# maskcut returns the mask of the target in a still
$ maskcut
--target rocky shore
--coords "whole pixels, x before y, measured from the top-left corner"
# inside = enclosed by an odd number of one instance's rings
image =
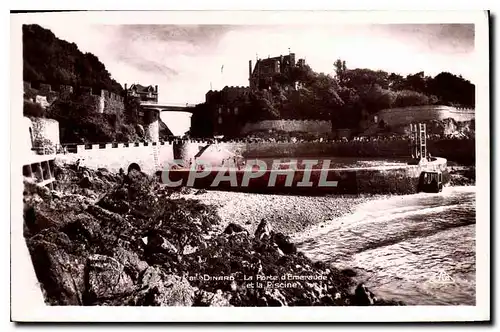
[[[454,164],[449,166],[450,182],[450,186],[468,186],[475,185],[475,166],[468,166],[456,165]]]
[[[125,174],[113,174],[104,169],[96,171],[72,165],[56,165],[57,186],[53,191],[25,181],[24,204],[24,236],[47,303],[51,305],[214,306],[398,305],[402,303],[380,300],[362,284],[356,284],[354,271],[337,269],[318,262],[313,262],[297,250],[289,235],[307,228],[309,222],[325,215],[329,218],[345,213],[364,198],[343,197],[336,206],[316,197],[308,199],[274,196],[261,198],[282,207],[282,211],[266,210],[264,205],[256,205],[253,210],[244,212],[238,204],[224,205],[225,213],[221,220],[216,201],[225,199],[224,194],[181,189],[176,191],[162,187],[155,179],[135,171]],[[286,217],[287,208],[296,210],[297,214]],[[241,213],[248,213],[243,219]]]

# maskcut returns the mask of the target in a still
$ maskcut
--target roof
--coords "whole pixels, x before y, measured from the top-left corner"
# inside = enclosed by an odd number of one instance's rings
[[[152,89],[154,91],[155,88],[151,85],[147,86],[143,86],[139,84],[132,84],[129,89],[129,90],[133,90],[134,89],[138,92],[148,92],[148,89]]]

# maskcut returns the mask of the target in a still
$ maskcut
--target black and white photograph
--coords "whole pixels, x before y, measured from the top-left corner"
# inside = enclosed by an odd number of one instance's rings
[[[490,161],[488,11],[437,12],[260,12],[256,11],[184,12],[88,12],[11,13],[11,289],[11,320],[20,321],[432,321],[489,320]],[[235,310],[243,306],[251,316]]]

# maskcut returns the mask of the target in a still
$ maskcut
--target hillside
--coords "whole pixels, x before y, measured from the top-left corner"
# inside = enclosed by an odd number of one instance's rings
[[[23,80],[36,84],[40,82],[56,85],[62,84],[76,86],[88,86],[98,89],[104,89],[119,94],[123,91],[122,86],[112,78],[110,74],[106,69],[104,64],[94,55],[90,53],[82,53],[78,48],[76,44],[65,41],[58,38],[49,30],[45,29],[38,25],[23,25]]]
[[[442,72],[433,77],[427,76],[422,72],[404,77],[398,74],[363,68],[348,69],[344,60],[337,60],[334,64],[335,76],[328,75],[314,71],[307,65],[296,67],[288,74],[278,74],[275,78],[275,83],[269,91],[258,91],[250,96],[248,121],[257,121],[265,119],[319,119],[326,120],[331,119],[338,128],[348,127],[352,128],[357,127],[362,118],[375,113],[383,109],[412,106],[427,105],[443,105],[474,108],[475,102],[475,85],[462,77],[446,72]],[[289,89],[294,82],[298,83],[298,89]],[[255,109],[263,110],[256,116]]]

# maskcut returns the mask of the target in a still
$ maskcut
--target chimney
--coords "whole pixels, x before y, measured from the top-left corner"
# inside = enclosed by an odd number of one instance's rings
[[[127,83],[125,83],[124,86],[124,90],[127,90]]]
[[[251,79],[252,73],[252,60],[249,60],[249,79]]]
[[[158,93],[158,85],[155,85],[155,92]]]

